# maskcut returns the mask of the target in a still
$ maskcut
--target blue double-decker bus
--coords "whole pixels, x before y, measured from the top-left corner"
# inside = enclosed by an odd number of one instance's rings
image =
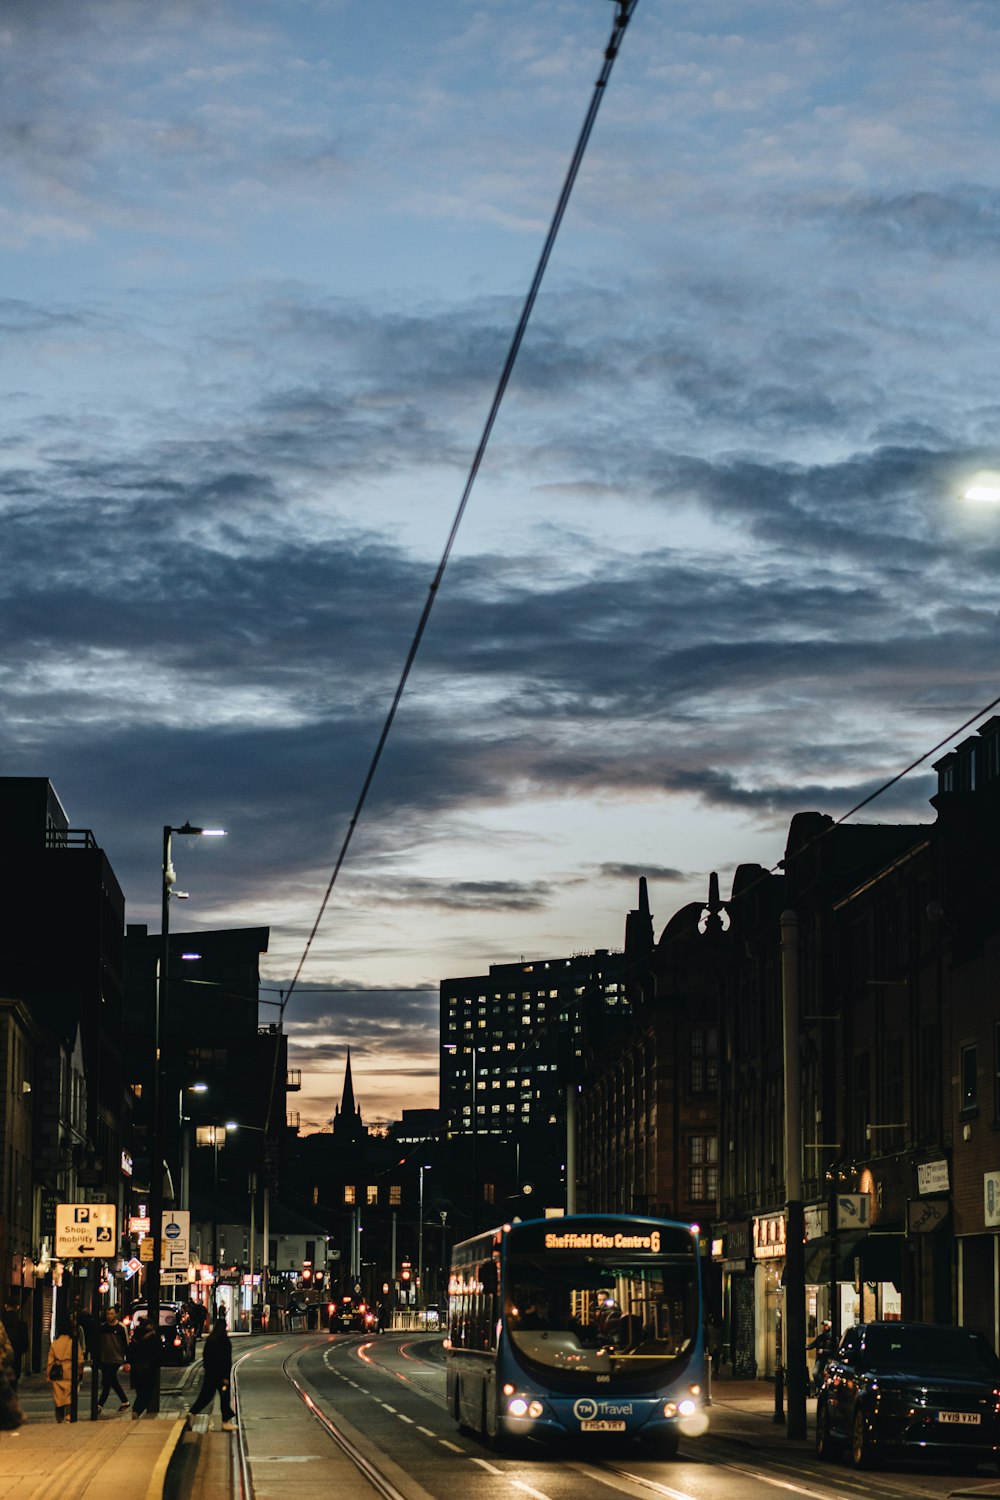
[[[675,1454],[682,1434],[697,1436],[708,1426],[698,1226],[644,1217],[609,1215],[574,1215],[505,1225],[456,1245],[452,1255],[446,1342],[448,1408],[461,1427],[481,1434],[492,1447],[526,1436],[592,1439],[594,1434],[616,1434],[653,1440],[665,1454]]]

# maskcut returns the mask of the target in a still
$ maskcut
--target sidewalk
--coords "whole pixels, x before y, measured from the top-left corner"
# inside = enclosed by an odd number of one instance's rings
[[[127,1413],[122,1420],[79,1421],[75,1424],[29,1421],[17,1433],[0,1435],[0,1500],[49,1500],[56,1494],[63,1500],[106,1500],[109,1494],[127,1494],[131,1500],[161,1500],[168,1464],[184,1429],[184,1420],[164,1413],[163,1419],[131,1420]]]
[[[775,1420],[775,1388],[773,1379],[751,1380],[718,1377],[713,1379],[711,1388],[712,1406],[710,1413],[712,1427],[718,1435],[749,1443],[758,1448],[780,1445],[787,1450],[812,1450],[815,1419],[815,1398],[809,1397],[807,1401],[807,1438],[799,1440],[787,1438],[785,1422]]]
[[[22,1377],[18,1393],[27,1421],[15,1434],[0,1433],[0,1500],[49,1500],[57,1494],[60,1500],[106,1500],[109,1494],[124,1493],[132,1500],[161,1500],[169,1462],[184,1432],[185,1394],[196,1372],[200,1377],[200,1363],[181,1371],[166,1370],[159,1416],[132,1420],[131,1410],[120,1414],[109,1406],[96,1422],[90,1419],[90,1371],[88,1367],[80,1394],[77,1423],[55,1421],[50,1385],[41,1374]]]

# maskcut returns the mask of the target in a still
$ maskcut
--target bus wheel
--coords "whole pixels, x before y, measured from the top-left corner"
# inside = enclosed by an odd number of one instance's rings
[[[459,1433],[465,1435],[470,1435],[472,1430],[467,1422],[463,1418],[459,1383],[456,1378],[452,1414],[457,1426]]]
[[[495,1403],[488,1392],[484,1392],[482,1416],[482,1431],[485,1444],[493,1453],[500,1453],[506,1451],[510,1445],[510,1441],[501,1426]]]

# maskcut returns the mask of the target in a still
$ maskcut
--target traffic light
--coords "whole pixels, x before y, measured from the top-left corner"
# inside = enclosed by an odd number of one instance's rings
[[[412,1267],[410,1261],[403,1261],[401,1267],[401,1281],[409,1285],[412,1274]]]

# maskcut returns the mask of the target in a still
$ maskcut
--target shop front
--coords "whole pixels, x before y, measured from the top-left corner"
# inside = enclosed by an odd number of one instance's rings
[[[754,1267],[752,1252],[752,1226],[749,1220],[738,1220],[721,1225],[712,1245],[712,1259],[722,1270],[722,1331],[720,1358],[721,1368],[736,1378],[756,1378]]]
[[[757,1374],[772,1379],[782,1359],[784,1296],[782,1285],[786,1250],[786,1215],[782,1212],[753,1217],[752,1226],[754,1274],[755,1361]]]

